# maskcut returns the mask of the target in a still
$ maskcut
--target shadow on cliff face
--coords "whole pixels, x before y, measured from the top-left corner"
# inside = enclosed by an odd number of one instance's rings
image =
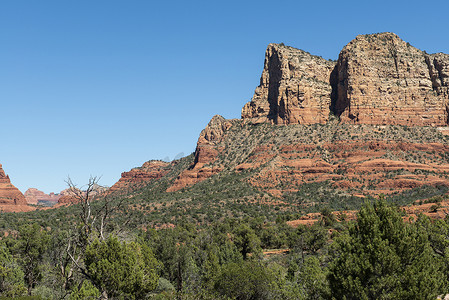
[[[279,90],[281,78],[281,62],[277,52],[274,52],[272,56],[268,60],[269,79],[268,94],[268,99],[270,110],[268,115],[268,119],[273,120],[277,124],[278,110],[279,106],[278,104]]]
[[[335,116],[340,117],[341,115],[350,105],[349,101],[345,92],[347,83],[345,82],[345,78],[340,78],[339,74],[341,70],[347,68],[347,62],[345,61],[343,66],[341,66],[340,58],[338,62],[335,66],[333,70],[330,75],[329,82],[332,88],[331,93],[331,99],[330,110]]]
[[[449,102],[446,106],[446,123],[449,127]]]
[[[330,75],[329,82],[331,86],[331,99],[330,110],[335,116],[340,117],[345,110],[349,110],[348,118],[354,119],[357,117],[350,113],[350,102],[347,95],[346,91],[348,90],[348,79],[340,74],[345,74],[348,68],[348,62],[340,57],[339,57],[338,61]]]
[[[334,68],[330,75],[329,81],[332,89],[331,92],[331,98],[330,111],[335,115],[339,117],[341,113],[337,113],[336,109],[337,105],[338,93],[338,63],[337,63]]]

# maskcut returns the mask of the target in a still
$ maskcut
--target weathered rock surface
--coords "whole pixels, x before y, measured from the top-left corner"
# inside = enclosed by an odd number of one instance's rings
[[[329,61],[301,50],[277,44],[270,44],[266,50],[264,66],[260,82],[251,101],[242,108],[242,118],[257,122],[271,121],[276,124],[305,124],[324,123],[328,120],[331,101],[331,93],[330,76],[335,66],[335,62]]]
[[[294,48],[270,43],[267,49],[261,80],[251,101],[242,108],[242,119],[254,122],[264,122],[269,121],[276,124],[303,124],[326,123],[330,112],[340,117],[342,122],[350,124],[380,124],[422,126],[447,126],[449,106],[449,55],[441,53],[435,54],[428,54],[406,43],[393,33],[378,33],[380,34],[360,35],[343,48],[336,64]]]
[[[24,195],[26,200],[28,204],[32,204],[36,205],[43,202],[52,202],[57,203],[61,197],[63,195],[53,193],[47,194],[35,188],[29,188],[25,193]]]
[[[159,179],[165,175],[169,172],[171,163],[166,162],[158,160],[152,160],[147,162],[146,162],[140,167],[134,168],[127,172],[123,172],[119,181],[114,184],[109,190],[109,192],[124,191],[125,193],[127,189],[135,188],[141,184],[148,181],[155,180]]]
[[[68,205],[75,204],[80,202],[80,199],[74,195],[80,195],[84,196],[85,194],[84,192],[79,189],[69,188],[64,190],[60,192],[60,197],[58,200],[57,207],[64,205]]]
[[[58,202],[56,206],[57,207],[64,205],[69,205],[79,203],[81,199],[85,199],[87,192],[78,188],[74,187],[70,187],[60,192]],[[107,187],[96,184],[94,184],[89,194],[89,200],[96,200],[96,197],[104,195],[110,189]]]
[[[359,35],[343,49],[339,56],[335,81],[337,94],[334,109],[336,114],[341,116],[342,122],[358,124],[388,124],[428,126],[445,126],[448,121],[447,117],[449,70],[449,56],[442,54],[429,55],[405,42],[393,33],[382,33],[367,35]]]
[[[13,185],[11,183],[9,176],[5,174],[1,164],[0,165],[0,205],[27,205],[27,203],[25,198],[23,194]]]
[[[337,188],[358,190],[368,194],[388,194],[426,185],[432,186],[441,185],[449,186],[449,178],[445,175],[449,173],[449,162],[444,159],[445,153],[449,151],[449,145],[440,143],[416,143],[397,141],[376,141],[349,140],[327,143],[323,143],[319,146],[303,143],[273,147],[264,152],[256,151],[250,159],[257,162],[253,169],[260,165],[265,165],[254,177],[250,179],[252,185],[268,189],[274,195],[281,195],[288,189],[295,190],[297,184],[327,181]],[[411,161],[413,157],[420,157],[420,162]]]
[[[220,172],[223,168],[220,166],[216,166],[212,167],[207,165],[215,161],[220,151],[220,147],[217,147],[225,135],[227,130],[232,126],[232,120],[227,120],[219,115],[215,115],[208,124],[205,129],[203,129],[199,137],[195,153],[195,159],[192,165],[188,169],[183,171],[176,179],[172,186],[167,189],[168,192],[172,192],[204,180]]]

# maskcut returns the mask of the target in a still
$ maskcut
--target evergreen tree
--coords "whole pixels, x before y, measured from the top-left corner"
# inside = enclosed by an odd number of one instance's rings
[[[135,242],[127,243],[120,243],[116,237],[112,236],[101,242],[96,240],[86,248],[85,263],[89,278],[98,290],[102,292],[103,297],[114,297],[124,295],[130,299],[141,299],[145,298],[145,294],[153,290],[157,287],[158,279],[157,271],[158,263],[150,249]]]
[[[415,223],[408,224],[404,222],[398,209],[387,205],[384,200],[380,200],[372,205],[367,204],[360,210],[357,221],[350,226],[349,232],[343,234],[337,238],[334,244],[333,261],[330,266],[329,280],[333,297],[337,299],[435,299],[437,295],[442,294],[446,286],[446,280],[442,270],[441,261],[435,257],[429,242],[428,236],[421,226]]]
[[[24,295],[26,292],[26,288],[24,284],[24,274],[22,270],[5,245],[0,244],[0,296],[5,297],[12,297]]]
[[[214,288],[220,295],[228,297],[231,299],[245,300],[256,299],[279,299],[282,291],[282,278],[273,270],[263,265],[262,263],[250,260],[239,263],[231,263],[223,266],[221,272],[216,278]]]
[[[234,230],[234,242],[237,247],[241,253],[244,259],[247,259],[247,255],[252,252],[254,256],[260,255],[261,251],[261,241],[255,233],[253,229],[246,224],[242,224]]]
[[[16,254],[19,262],[23,269],[25,282],[28,289],[28,294],[31,295],[32,288],[41,280],[44,254],[46,253],[50,239],[48,233],[35,223],[32,225],[24,225],[19,228],[18,238],[13,248],[14,253]]]

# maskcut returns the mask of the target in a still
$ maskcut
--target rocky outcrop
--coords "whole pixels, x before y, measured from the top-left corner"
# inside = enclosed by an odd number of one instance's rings
[[[336,63],[311,55],[304,51],[281,45],[271,44],[267,48],[264,66],[260,82],[251,101],[242,108],[242,119],[253,122],[264,122],[269,121],[276,124],[303,124],[326,123],[330,112],[340,117],[342,122],[350,124],[383,124],[417,126],[447,126],[449,106],[449,55],[441,53],[435,54],[428,54],[406,43],[393,33],[381,33],[377,34],[360,35],[343,48]]]
[[[57,206],[75,204],[80,202],[79,196],[75,196],[80,194],[81,198],[85,196],[85,193],[79,189],[72,187],[61,191],[60,196],[58,200]]]
[[[438,95],[446,99],[446,101],[449,97],[449,55],[442,53],[435,54],[429,54],[431,55],[426,54],[426,62],[429,68],[429,72],[432,83],[432,88],[436,91]]]
[[[0,205],[27,205],[27,203],[25,198],[23,194],[13,185],[11,183],[9,176],[5,174],[1,164],[0,165]]]
[[[242,110],[242,118],[254,122],[261,122],[270,121],[276,124],[305,124],[324,123],[328,120],[332,89],[330,83],[330,76],[335,66],[335,62],[329,61],[301,50],[278,44],[270,44],[266,50],[264,66],[259,85],[256,89],[252,100],[245,105]]]
[[[26,200],[28,204],[32,204],[36,205],[40,203],[44,203],[49,204],[58,202],[62,195],[53,193],[47,194],[35,188],[29,188],[25,193],[24,195]]]
[[[387,124],[429,126],[443,126],[447,124],[448,87],[449,75],[448,69],[449,59],[448,55],[439,54],[429,55],[405,42],[392,32],[368,35],[359,35],[343,49],[339,56],[335,81],[337,94],[334,108],[335,114],[340,115],[342,122],[358,124]]]
[[[219,115],[214,115],[206,127],[200,134],[198,141],[198,145],[215,145],[220,142],[224,135],[227,130],[232,126],[232,122]]]
[[[281,195],[287,190],[295,190],[297,184],[327,181],[337,188],[358,190],[368,194],[388,194],[426,185],[433,186],[442,185],[449,186],[449,180],[446,175],[449,171],[449,163],[443,158],[449,150],[449,146],[441,143],[412,143],[397,141],[379,141],[347,140],[323,143],[318,146],[310,144],[295,144],[279,145],[279,148],[274,147],[264,152],[256,152],[251,159],[258,163],[251,167],[250,163],[245,169],[238,166],[237,170],[255,168],[259,165],[263,166],[254,177],[250,179],[251,185],[268,189],[274,195]],[[415,157],[419,157],[420,161],[410,161]]]
[[[82,200],[86,199],[87,191],[77,188],[72,186],[60,192],[59,197],[58,203],[57,203],[56,207],[59,207],[63,205],[69,205],[78,203]],[[94,184],[91,189],[89,193],[89,200],[96,200],[100,197],[106,194],[109,189],[108,187],[99,185],[98,184]]]
[[[146,162],[140,167],[134,168],[127,172],[123,172],[119,181],[114,184],[109,190],[109,192],[114,192],[121,191],[126,192],[129,188],[134,188],[145,182],[159,179],[168,173],[170,169],[171,163],[166,162],[158,160],[153,160]]]
[[[221,171],[223,167],[211,166],[207,166],[216,160],[220,150],[217,146],[226,134],[227,130],[232,126],[232,121],[226,119],[219,115],[215,115],[208,124],[205,129],[203,129],[199,137],[195,153],[195,158],[193,164],[188,169],[183,171],[176,179],[172,186],[167,189],[168,192],[172,192],[204,180]]]

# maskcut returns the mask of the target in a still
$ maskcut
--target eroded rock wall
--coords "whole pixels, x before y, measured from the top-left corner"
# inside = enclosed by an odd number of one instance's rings
[[[447,112],[446,108],[448,103],[447,88],[448,80],[447,55],[429,55],[405,42],[392,32],[368,35],[359,35],[345,47],[340,54],[337,65],[336,91],[337,93],[333,109],[343,122],[357,124],[390,124],[416,126],[443,126],[447,124]]]
[[[35,188],[29,188],[24,194],[26,200],[28,204],[31,204],[36,205],[41,201],[52,202],[57,203],[62,195],[60,194],[55,194],[53,193],[47,194]]]
[[[0,165],[0,205],[27,205],[27,203],[25,198],[23,194],[13,185],[11,183],[9,176],[5,174],[1,164]]]
[[[267,49],[260,84],[256,89],[253,98],[242,108],[242,119],[253,122],[271,122],[275,124],[304,124],[327,123],[330,112],[340,117],[342,122],[350,124],[402,125],[415,126],[448,126],[449,96],[449,55],[441,53],[435,54],[428,54],[410,45],[391,32],[378,34],[360,35],[343,48],[336,63],[329,61],[294,48],[276,44],[270,44]]]
[[[226,134],[227,130],[232,126],[232,120],[228,120],[219,115],[215,115],[208,124],[202,131],[199,136],[195,153],[195,158],[193,163],[188,169],[181,172],[172,185],[167,190],[169,193],[204,180],[220,172],[224,168],[217,166],[209,166],[207,165],[215,161],[220,151],[220,147],[216,147]]]
[[[245,105],[242,110],[242,118],[257,122],[271,121],[276,124],[303,124],[326,123],[328,119],[331,100],[331,93],[330,76],[335,66],[335,62],[329,61],[301,50],[277,44],[270,44],[266,50],[264,67],[259,85],[256,89],[252,100]]]

